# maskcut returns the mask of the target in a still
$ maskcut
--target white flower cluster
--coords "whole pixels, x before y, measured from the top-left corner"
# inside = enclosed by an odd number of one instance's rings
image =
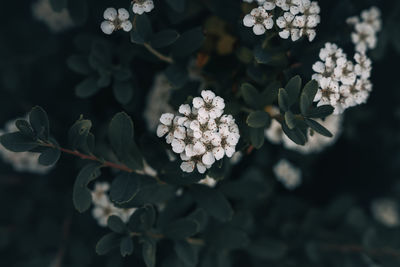
[[[394,200],[386,198],[381,198],[383,199],[378,199],[373,201],[371,205],[371,208],[372,214],[377,221],[381,223],[387,227],[398,227],[400,224],[399,206],[398,205]]]
[[[319,84],[319,89],[315,97],[314,101],[318,101],[318,106],[323,105],[332,105],[335,109],[333,114],[340,114],[346,109],[366,102],[372,89],[372,84],[369,79],[372,70],[371,61],[365,54],[359,53],[355,53],[354,58],[355,62],[348,60],[346,54],[336,44],[326,43],[324,48],[321,49],[319,55],[321,61],[317,61],[312,68],[316,73],[312,75],[312,79],[316,80]]]
[[[377,42],[377,34],[381,29],[381,24],[382,24],[380,15],[380,10],[376,7],[372,7],[368,10],[362,11],[360,19],[358,16],[348,18],[347,21],[348,24],[354,26],[354,31],[351,35],[352,42],[355,44],[355,51],[362,53],[366,53],[368,49],[375,49]]]
[[[63,9],[63,10],[59,12],[55,12],[51,7],[49,0],[39,0],[32,4],[32,11],[33,15],[36,19],[44,22],[48,26],[51,31],[55,32],[59,32],[68,28],[72,27],[74,24],[72,19],[67,9]]]
[[[248,27],[252,27],[255,34],[260,35],[264,34],[267,29],[271,29],[274,25],[273,16],[270,12],[278,7],[284,11],[283,16],[278,17],[276,20],[276,24],[280,29],[279,36],[284,39],[288,39],[290,36],[292,41],[295,41],[299,39],[303,36],[307,36],[309,41],[313,41],[316,35],[315,27],[320,23],[320,7],[316,1],[311,2],[310,0],[257,0],[259,7],[252,10],[251,13],[246,15],[243,20],[244,25]],[[254,1],[245,1],[249,3]]]
[[[92,194],[92,201],[94,205],[92,211],[93,217],[97,220],[99,225],[106,228],[108,219],[111,216],[116,216],[120,217],[122,221],[126,223],[129,219],[132,214],[136,211],[136,208],[131,208],[127,209],[117,208],[110,200],[107,194],[111,186],[106,182],[96,182],[94,189],[91,194]]]
[[[126,32],[130,32],[132,28],[132,24],[129,19],[130,16],[128,11],[124,8],[119,8],[118,11],[114,8],[110,8],[105,9],[103,16],[105,20],[101,24],[101,30],[106,34],[111,34],[115,31],[121,29],[122,29]]]
[[[10,151],[5,148],[0,144],[0,156],[2,157],[3,161],[7,163],[12,165],[15,171],[20,172],[25,172],[37,174],[46,174],[51,170],[52,166],[45,166],[41,165],[38,161],[40,154],[31,152],[14,152]],[[15,119],[6,123],[4,130],[0,130],[0,135],[7,133],[10,133],[18,131],[17,127],[15,125]]]
[[[145,12],[149,12],[154,8],[154,4],[152,0],[133,0],[132,10],[135,14],[139,14],[140,15],[144,13]]]
[[[193,108],[188,104],[184,104],[179,107],[179,113],[181,114],[176,116],[171,113],[166,113],[162,114],[160,120],[161,124],[157,127],[157,136],[161,137],[166,135],[166,142],[171,145],[174,152],[181,155],[182,162],[180,166],[183,171],[188,173],[193,172],[196,167],[199,173],[203,173],[213,165],[216,160],[222,159],[225,155],[230,158],[235,152],[235,148],[240,138],[239,129],[232,116],[224,114],[225,103],[223,98],[216,96],[211,90],[203,90],[200,97],[195,97],[192,102]]]
[[[331,115],[324,119],[326,120],[319,119],[315,120],[318,122],[330,131],[334,135],[331,138],[323,136],[317,133],[313,129],[308,129],[307,142],[304,146],[299,145],[295,143],[285,135],[283,131],[280,123],[275,120],[272,121],[270,127],[265,130],[265,136],[271,143],[276,144],[281,144],[287,149],[296,151],[300,153],[305,154],[316,153],[321,151],[327,147],[335,143],[340,136],[341,132],[342,119],[342,115]],[[278,114],[280,110],[276,110],[272,112]]]
[[[292,190],[296,188],[301,184],[302,180],[302,174],[300,169],[294,166],[288,161],[286,159],[282,159],[273,167],[273,171],[278,181],[282,183],[288,190]]]

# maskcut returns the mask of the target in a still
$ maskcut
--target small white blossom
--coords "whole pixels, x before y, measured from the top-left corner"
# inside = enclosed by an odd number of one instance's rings
[[[133,0],[132,10],[135,14],[139,14],[140,15],[146,12],[147,13],[151,11],[154,7],[154,4],[152,0]]]
[[[41,165],[38,161],[40,153],[28,152],[13,152],[8,150],[0,144],[0,156],[5,163],[12,165],[13,169],[18,172],[24,172],[38,174],[42,175],[47,174],[51,170],[53,166],[45,166]],[[18,130],[15,124],[16,119],[6,123],[4,130],[0,130],[0,136],[7,133],[17,132]]]
[[[200,97],[193,98],[192,105],[184,104],[179,107],[179,112],[181,116],[176,116],[171,113],[162,114],[160,120],[161,124],[157,127],[157,136],[161,137],[167,134],[167,143],[171,145],[173,152],[179,154],[182,161],[181,168],[184,172],[193,172],[196,168],[199,173],[203,173],[213,165],[216,161],[220,160],[225,156],[232,157],[236,150],[236,146],[240,138],[239,129],[234,119],[231,115],[223,115],[225,106],[224,99],[215,95],[215,93],[209,90],[203,90]]]
[[[264,34],[267,29],[271,29],[273,27],[274,23],[273,19],[272,18],[273,16],[267,12],[264,8],[260,6],[260,7],[253,9],[250,14],[248,14],[243,18],[243,22],[246,27],[252,27],[253,29],[254,34],[259,35],[260,35]]]
[[[399,206],[398,205],[394,200],[386,198],[381,198],[383,199],[378,199],[373,201],[371,205],[371,210],[374,218],[379,222],[389,228],[398,227],[400,224]]]
[[[64,8],[59,12],[55,12],[52,8],[49,0],[39,0],[32,4],[32,11],[33,15],[37,20],[42,21],[47,25],[52,32],[59,32],[63,30],[67,29],[73,26],[74,24],[69,12],[68,9]]]
[[[295,15],[299,13],[300,12],[301,0],[276,0],[276,6],[280,7],[282,10],[286,11],[290,11],[291,14]]]
[[[377,34],[381,29],[381,25],[380,10],[376,7],[372,7],[368,10],[362,11],[360,18],[356,17],[351,17],[347,19],[347,24],[354,26],[354,31],[351,35],[352,42],[355,44],[355,51],[362,53],[366,53],[370,49],[375,49],[377,42]]]
[[[136,210],[136,208],[131,208],[125,209],[116,207],[110,200],[107,193],[110,187],[107,182],[97,182],[94,187],[94,190],[91,192],[92,196],[93,207],[92,212],[93,217],[97,220],[99,225],[106,228],[108,219],[111,216],[119,216],[124,223],[128,222],[130,217]]]
[[[122,29],[126,32],[130,32],[132,28],[132,24],[129,20],[129,13],[126,9],[122,8],[119,8],[118,11],[114,8],[107,8],[104,12],[103,16],[105,20],[101,24],[101,30],[106,34],[111,34],[116,30]]]
[[[259,5],[261,5],[267,0],[243,0],[244,2],[251,3],[255,2]]]
[[[292,190],[299,186],[301,184],[302,178],[301,170],[292,165],[290,162],[285,159],[281,159],[273,168],[273,171],[278,181],[282,183],[288,190]]]

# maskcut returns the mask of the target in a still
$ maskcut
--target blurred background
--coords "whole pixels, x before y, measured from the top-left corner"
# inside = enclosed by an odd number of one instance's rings
[[[339,199],[342,206],[356,205],[367,217],[372,217],[371,204],[376,199],[389,198],[400,206],[400,85],[398,81],[400,56],[400,1],[391,0],[340,0],[336,1],[320,1],[322,22],[318,27],[316,40],[311,44],[305,41],[294,43],[293,56],[302,66],[295,71],[306,80],[312,75],[311,65],[318,59],[318,50],[328,41],[337,43],[345,49],[351,49],[349,30],[345,20],[374,5],[381,8],[383,27],[378,36],[378,47],[370,53],[373,64],[372,76],[373,90],[367,103],[347,110],[344,116],[341,135],[335,144],[317,154],[304,155],[267,142],[262,149],[244,157],[236,167],[234,173],[239,176],[249,168],[259,167],[265,179],[274,180],[271,169],[277,159],[284,157],[296,163],[303,173],[303,184],[294,191],[287,191],[280,183],[270,187],[275,201],[286,197],[297,203],[305,203],[306,208],[300,210],[305,212],[310,209],[325,209]],[[88,99],[76,98],[74,88],[83,78],[68,67],[67,59],[78,51],[77,46],[86,40],[81,35],[96,36],[92,38],[108,38],[100,31],[103,10],[110,6],[128,8],[130,1],[82,0],[71,0],[70,8],[56,18],[47,0],[32,1],[6,1],[2,3],[0,30],[0,129],[5,129],[7,122],[18,117],[24,117],[34,105],[40,105],[48,112],[53,135],[63,144],[67,144],[66,131],[81,114],[92,120],[96,134],[104,138],[107,123],[114,113],[125,110],[132,116],[138,136],[147,131],[143,112],[149,90],[153,83],[154,74],[163,70],[166,65],[150,63],[139,59],[129,66],[135,70],[137,86],[130,103],[122,105],[115,100],[110,89],[104,88],[95,96]],[[57,165],[45,174],[36,174],[25,171],[19,172],[4,160],[0,160],[0,226],[0,266],[51,266],[142,266],[141,261],[134,258],[122,259],[118,253],[100,257],[95,255],[94,247],[99,237],[107,231],[97,225],[90,212],[79,214],[72,206],[72,187],[81,161],[64,154]],[[118,34],[111,39],[116,44],[129,46],[129,35]],[[189,22],[194,25],[203,24],[203,15],[210,15],[205,8]],[[239,3],[223,0],[224,5],[238,6],[240,11]],[[269,210],[261,210],[259,216],[268,217]],[[174,22],[178,30],[187,27],[178,22]],[[163,11],[157,10],[157,0],[153,17]],[[345,266],[370,266],[361,264]],[[246,266],[239,262],[235,266]]]

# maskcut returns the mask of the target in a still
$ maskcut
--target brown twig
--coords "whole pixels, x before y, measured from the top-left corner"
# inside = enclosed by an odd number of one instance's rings
[[[151,46],[150,44],[146,43],[144,43],[143,46],[151,53],[161,60],[170,64],[174,63],[174,60],[170,57],[166,56],[162,54]]]
[[[205,244],[205,242],[203,239],[193,238],[185,238],[186,242],[190,244],[195,245],[201,246]],[[161,239],[165,238],[165,235],[157,233],[150,232],[146,232],[145,235],[146,235],[152,238],[157,239]],[[142,236],[144,235],[143,233],[133,232],[129,235],[133,237],[136,236]]]
[[[324,244],[320,247],[325,250],[335,251],[343,253],[365,253],[371,255],[376,255],[374,256],[381,255],[392,256],[400,259],[400,250],[397,250],[389,247],[385,247],[376,249],[367,249],[360,245],[354,244],[336,245],[338,244]]]

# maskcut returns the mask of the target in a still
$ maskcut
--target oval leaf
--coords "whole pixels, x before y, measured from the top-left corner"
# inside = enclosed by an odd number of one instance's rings
[[[128,202],[133,199],[135,195],[139,192],[140,186],[140,181],[136,174],[128,173],[123,173],[115,178],[112,183],[111,185],[110,196],[111,200],[119,204],[122,204]]]

